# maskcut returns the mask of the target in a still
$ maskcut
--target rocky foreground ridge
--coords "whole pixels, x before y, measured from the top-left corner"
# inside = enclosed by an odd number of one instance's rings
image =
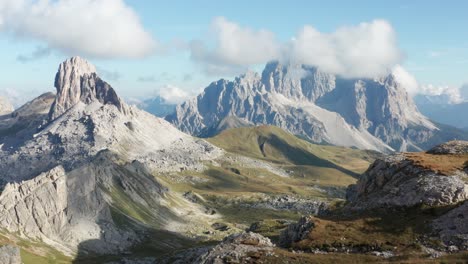
[[[452,141],[435,147],[425,153],[400,153],[375,161],[361,177],[356,184],[348,187],[347,204],[333,212],[317,217],[304,217],[297,223],[291,225],[282,232],[280,238],[280,245],[293,248],[324,253],[331,252],[344,252],[365,253],[390,258],[405,254],[410,250],[425,258],[429,257],[436,258],[451,253],[468,250],[468,141]],[[413,245],[418,245],[419,249],[415,250]]]
[[[428,206],[442,206],[456,204],[468,199],[468,175],[466,171],[468,164],[468,141],[453,141],[437,146],[425,153],[402,153],[390,155],[381,160],[377,160],[360,178],[356,185],[348,187],[348,199],[354,208],[371,209],[385,207],[409,207],[422,204]]]

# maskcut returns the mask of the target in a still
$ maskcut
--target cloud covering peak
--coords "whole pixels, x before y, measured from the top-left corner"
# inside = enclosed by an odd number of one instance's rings
[[[208,73],[216,73],[216,71],[223,73],[231,71],[235,73],[241,72],[251,65],[262,64],[272,60],[291,61],[318,67],[324,71],[346,77],[374,77],[389,73],[394,66],[401,62],[403,56],[397,45],[395,30],[386,20],[378,20],[353,26],[342,27],[331,33],[323,33],[309,25],[303,26],[291,40],[283,42],[278,41],[273,33],[264,29],[257,30],[241,26],[220,16],[213,20],[211,30],[212,39],[193,41],[191,47],[192,59],[203,65]]]

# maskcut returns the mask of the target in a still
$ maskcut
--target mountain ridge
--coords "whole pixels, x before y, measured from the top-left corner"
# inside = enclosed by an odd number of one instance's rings
[[[313,142],[377,150],[382,152],[401,151],[420,151],[423,145],[434,145],[431,139],[439,135],[447,141],[454,138],[451,134],[441,130],[418,111],[414,103],[393,73],[386,77],[374,79],[346,79],[322,72],[314,67],[290,64],[284,65],[278,62],[271,62],[266,65],[262,74],[249,72],[230,81],[222,79],[211,83],[200,95],[177,106],[175,113],[169,115],[165,118],[183,131],[199,137],[204,129],[215,127],[227,116],[234,116],[257,125],[265,124],[276,125],[294,134],[302,136]]]

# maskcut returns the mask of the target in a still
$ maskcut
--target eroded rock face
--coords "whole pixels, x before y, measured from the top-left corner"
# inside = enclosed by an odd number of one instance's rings
[[[403,154],[394,154],[383,159],[375,161],[361,177],[355,186],[353,185],[348,188],[347,198],[351,203],[351,207],[358,209],[369,209],[385,207],[409,207],[417,205],[438,206],[455,204],[468,199],[468,186],[463,179],[467,177],[466,173],[462,171],[458,171],[450,175],[443,175],[433,171],[417,166]]]
[[[285,247],[290,247],[293,243],[306,239],[311,229],[315,227],[312,217],[302,217],[297,223],[291,224],[284,230],[282,231],[280,235],[279,242],[280,246]]]
[[[0,246],[0,263],[5,264],[22,264],[22,260],[20,254],[20,250],[18,247],[10,245]]]
[[[121,111],[123,111],[124,105],[112,87],[97,76],[95,67],[85,60],[79,57],[73,57],[60,64],[55,80],[55,86],[57,90],[57,97],[49,113],[50,121],[55,119],[74,106],[80,101],[89,104],[93,101],[96,100],[103,104],[113,104]]]
[[[7,98],[1,97],[0,98],[0,116],[4,115],[9,114],[14,111],[14,107],[13,106],[9,101]]]
[[[112,193],[119,189],[120,196],[128,197],[137,205],[148,209],[158,204],[162,196],[167,190],[159,184],[143,165],[137,162],[123,165],[116,164],[114,155],[106,151],[99,154],[95,160],[89,164],[67,172],[60,166],[39,175],[30,180],[19,183],[8,183],[0,196],[0,226],[13,233],[19,232],[24,236],[34,239],[39,239],[65,252],[76,252],[79,246],[81,251],[88,251],[102,253],[112,253],[121,252],[139,240],[137,224],[133,229],[121,229],[115,223],[111,213],[111,205],[115,202]],[[153,210],[155,217],[157,217],[157,210]],[[119,209],[119,203],[114,206]]]

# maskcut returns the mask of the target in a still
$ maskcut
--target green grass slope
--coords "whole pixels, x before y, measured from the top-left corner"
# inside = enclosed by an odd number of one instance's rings
[[[244,127],[227,130],[216,136],[207,140],[229,152],[280,164],[302,166],[311,166],[335,169],[350,175],[354,175],[358,173],[362,173],[376,157],[377,153],[370,151],[366,151],[342,147],[317,145],[301,139],[277,127],[271,126],[260,126],[256,127]]]

